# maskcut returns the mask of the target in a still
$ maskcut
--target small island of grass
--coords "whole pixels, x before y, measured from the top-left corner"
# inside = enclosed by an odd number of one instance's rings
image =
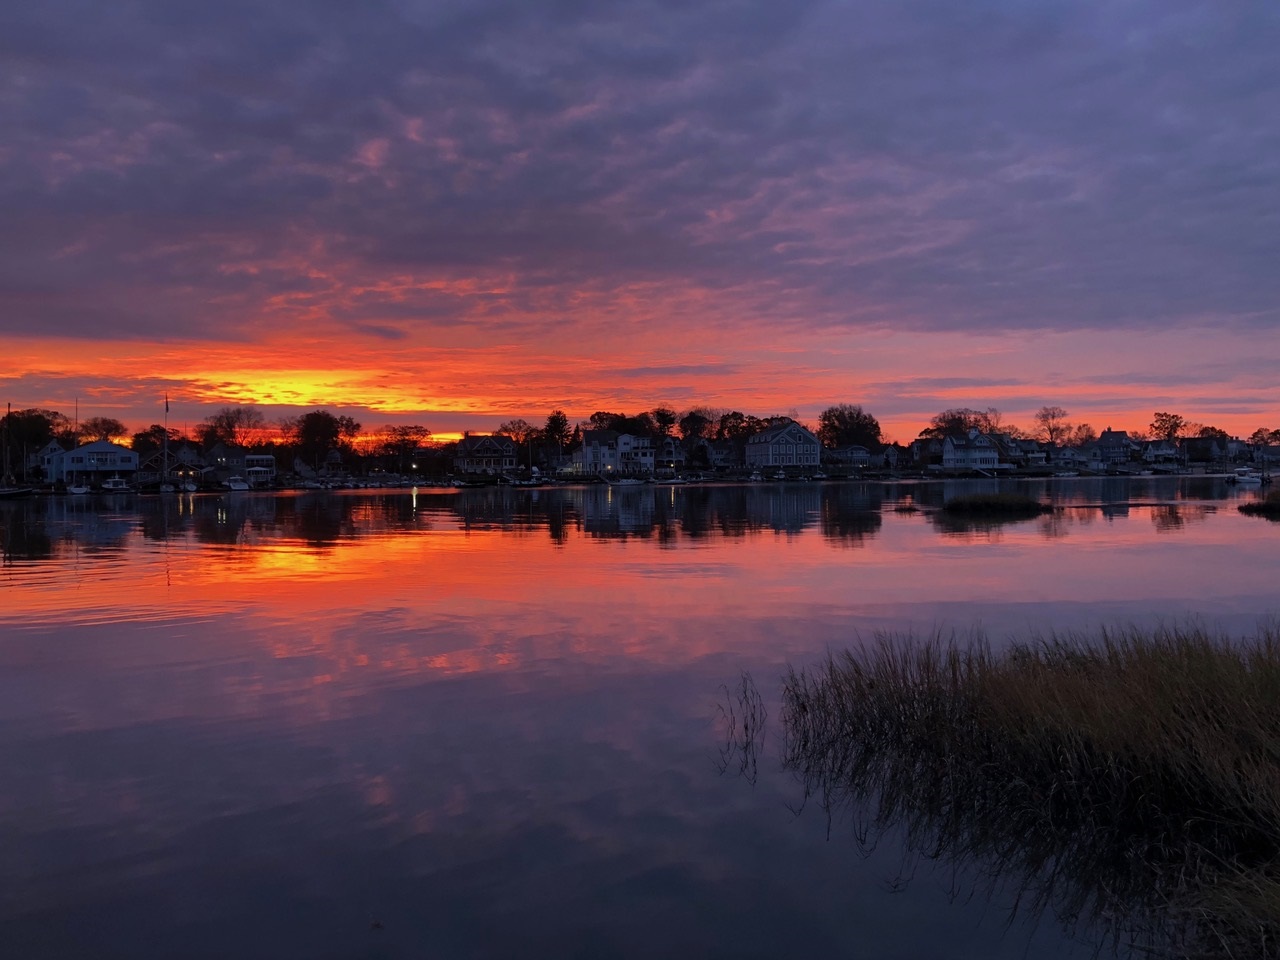
[[[945,502],[943,509],[946,513],[975,517],[1008,518],[1029,518],[1052,512],[1054,508],[1032,497],[1011,493],[995,493],[957,496]]]
[[[1280,632],[1270,628],[1239,642],[1190,628],[1116,632],[1019,644],[999,652],[984,643],[920,642],[891,638],[832,657],[825,665],[791,672],[784,685],[785,764],[829,815],[846,806],[858,822],[884,831],[905,830],[908,847],[937,859],[980,864],[980,875],[1010,878],[1039,908],[1053,904],[1062,920],[1099,923],[1114,938],[1171,948],[1157,955],[1269,958],[1280,931],[1280,711]]]
[[[1262,499],[1242,504],[1238,507],[1240,512],[1247,515],[1262,516],[1267,518],[1280,520],[1280,490],[1272,490]]]

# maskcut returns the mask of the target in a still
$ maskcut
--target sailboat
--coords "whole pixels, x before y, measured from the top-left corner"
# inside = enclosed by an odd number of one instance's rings
[[[12,474],[10,459],[9,430],[11,419],[11,405],[8,405],[6,416],[3,423],[3,453],[4,473],[0,480],[0,499],[10,499],[28,496],[34,492],[30,486],[22,487],[17,485]]]
[[[167,418],[169,410],[169,402],[166,392],[165,399],[164,436],[163,443],[163,467],[159,489],[161,493],[172,493],[176,491],[175,485],[169,479],[169,441],[167,423]]]

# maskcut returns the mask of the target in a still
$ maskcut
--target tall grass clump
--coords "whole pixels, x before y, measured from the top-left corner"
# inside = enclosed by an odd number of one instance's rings
[[[943,510],[949,513],[986,517],[1033,517],[1045,513],[1052,512],[1053,508],[1032,497],[1013,493],[995,493],[966,495],[954,497],[944,503]]]
[[[1280,489],[1270,490],[1264,498],[1239,505],[1238,510],[1243,514],[1262,516],[1272,519],[1280,519]]]
[[[1093,637],[1053,637],[994,652],[986,641],[887,639],[786,676],[783,693],[784,762],[830,815],[846,808],[861,819],[860,837],[873,838],[890,829],[905,831],[909,847],[927,856],[979,866],[982,876],[1017,883],[1023,906],[1054,909],[1066,925],[1100,925],[1113,940],[1172,956],[1273,957],[1280,932],[1280,632],[1268,627],[1251,639],[1232,641],[1192,626],[1152,630],[1105,630]]]

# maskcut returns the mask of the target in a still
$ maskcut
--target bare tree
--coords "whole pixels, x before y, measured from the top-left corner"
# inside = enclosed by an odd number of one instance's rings
[[[1068,411],[1059,406],[1042,406],[1033,417],[1037,427],[1037,438],[1052,444],[1060,443],[1071,433],[1072,425],[1067,421]]]
[[[265,417],[257,408],[239,406],[225,408],[205,418],[198,432],[207,447],[220,440],[226,443],[241,446],[246,446],[258,440],[266,425]]]

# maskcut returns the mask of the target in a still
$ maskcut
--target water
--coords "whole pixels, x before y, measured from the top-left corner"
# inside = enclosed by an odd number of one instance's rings
[[[947,522],[935,509],[947,496],[995,488],[993,484],[819,484],[67,498],[0,504],[4,557],[0,581],[0,939],[8,956],[39,957],[771,957],[819,953],[884,957],[1089,957],[1090,930],[1064,931],[1053,915],[1009,917],[1016,891],[981,892],[954,865],[906,864],[891,843],[864,858],[853,845],[854,825],[795,807],[799,789],[767,747],[755,785],[719,768],[726,694],[747,670],[769,698],[787,665],[803,665],[881,632],[983,631],[996,642],[1033,633],[1187,620],[1239,634],[1278,613],[1273,560],[1280,526],[1238,514],[1234,504],[1258,496],[1209,477],[1021,484],[1064,508],[1048,518],[1000,525]]]

